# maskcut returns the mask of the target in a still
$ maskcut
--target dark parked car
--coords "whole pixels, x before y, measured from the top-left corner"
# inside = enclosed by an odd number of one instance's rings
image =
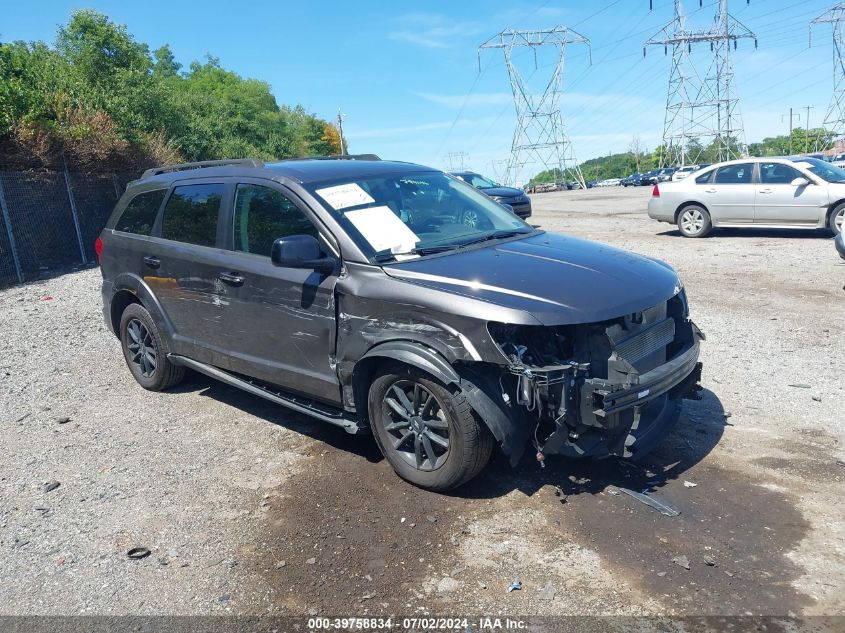
[[[634,186],[639,186],[642,174],[638,173],[634,173],[625,178],[621,179],[620,183],[623,187]]]
[[[642,186],[653,185],[658,182],[657,178],[661,170],[659,169],[655,169],[644,173],[641,176],[639,184]]]
[[[466,171],[450,172],[458,178],[478,189],[498,202],[511,208],[516,215],[524,220],[532,215],[531,200],[522,189],[503,186],[474,172]]]
[[[302,159],[266,164],[256,161],[216,161],[151,169],[128,186],[96,243],[103,278],[102,293],[105,323],[119,338],[128,368],[143,388],[160,391],[176,385],[189,368],[352,433],[372,433],[382,453],[400,476],[418,485],[439,491],[462,484],[481,471],[497,443],[515,466],[529,444],[540,462],[548,455],[641,457],[660,441],[678,419],[682,398],[695,396],[700,375],[698,330],[689,318],[685,291],[675,271],[663,262],[603,245],[534,229],[471,186],[430,168],[399,161]]]

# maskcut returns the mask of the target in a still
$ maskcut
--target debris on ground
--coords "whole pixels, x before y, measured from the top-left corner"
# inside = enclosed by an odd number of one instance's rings
[[[450,575],[452,577],[456,577],[466,570],[466,565],[462,563],[460,563],[457,565],[451,570]]]
[[[316,558],[313,557],[308,559],[304,562],[309,565],[314,565],[316,562]]]
[[[223,603],[225,603],[229,601],[231,597],[229,593],[225,593],[218,597],[218,602]]]
[[[437,594],[443,595],[451,593],[457,590],[461,586],[460,582],[451,577],[444,577],[437,585]]]
[[[812,398],[812,400],[817,402],[821,402],[822,399],[820,395],[813,395]]]
[[[42,492],[47,493],[52,491],[61,486],[60,482],[56,481],[52,481],[45,483],[42,487]]]
[[[809,389],[811,388],[811,385],[803,383],[790,383],[788,386],[796,388]]]
[[[71,418],[66,416],[64,417],[60,417],[56,419],[56,423],[61,425],[69,423],[71,420]]]
[[[716,562],[714,558],[710,556],[704,556],[703,558],[703,562],[708,566],[712,567],[716,566]]]
[[[620,487],[619,491],[623,492],[644,504],[657,510],[662,514],[669,517],[674,517],[679,516],[681,512],[661,497],[647,493],[647,491],[642,492],[638,492],[625,488]]]
[[[687,570],[691,569],[688,557],[684,555],[680,555],[672,558],[671,561],[675,564]]]
[[[140,560],[150,556],[151,552],[148,548],[144,547],[135,547],[127,551],[127,557],[134,560]]]
[[[684,487],[689,488],[693,488],[697,486],[698,484],[694,482],[684,480]]]
[[[429,523],[436,523],[437,521],[437,517],[433,515],[427,515],[426,518]]]
[[[482,581],[478,581],[478,584],[481,589],[487,589],[487,585],[486,583]]]
[[[514,580],[507,589],[507,592],[510,593],[514,591],[521,590],[523,587],[522,583],[518,580]]]
[[[278,569],[282,568],[286,566],[286,561],[284,560],[280,560],[275,564],[276,569]]]
[[[554,599],[556,594],[556,588],[551,584],[547,584],[542,588],[538,590],[540,600],[550,601]]]
[[[372,599],[376,596],[376,592],[369,592],[371,593],[364,594],[360,599],[361,602]]]

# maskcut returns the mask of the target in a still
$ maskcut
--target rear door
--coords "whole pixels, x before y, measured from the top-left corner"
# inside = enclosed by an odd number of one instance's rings
[[[826,197],[826,189],[813,183],[802,186],[795,186],[790,183],[797,178],[810,179],[793,167],[784,163],[774,161],[759,163],[759,182],[755,204],[754,223],[805,226],[815,226],[819,223]]]
[[[754,221],[756,186],[753,178],[754,162],[725,165],[717,169],[711,182],[702,186],[702,200],[706,205],[715,223],[750,224]]]
[[[341,402],[339,382],[334,367],[336,320],[334,291],[337,277],[311,270],[280,267],[271,264],[270,254],[273,242],[280,237],[306,234],[317,238],[326,250],[340,255],[333,239],[312,215],[305,204],[289,190],[267,180],[242,178],[235,184],[226,229],[227,252],[219,263],[218,272],[234,278],[240,282],[226,290],[225,322],[230,368],[234,371],[282,386],[286,389],[332,403]]]
[[[224,284],[218,279],[219,261],[222,253],[220,212],[231,186],[223,182],[202,179],[191,181],[180,181],[172,187],[154,232],[159,238],[150,240],[143,257],[144,279],[157,297],[173,326],[173,351],[213,365],[219,365],[226,346],[226,335],[222,321],[226,305]]]

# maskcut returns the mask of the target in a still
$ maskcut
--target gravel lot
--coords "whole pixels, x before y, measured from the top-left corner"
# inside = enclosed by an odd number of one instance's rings
[[[703,240],[684,240],[671,226],[650,221],[644,212],[650,190],[611,188],[535,195],[535,223],[544,228],[606,242],[671,262],[685,279],[694,319],[704,331],[704,399],[689,403],[676,431],[641,470],[614,461],[579,462],[551,458],[544,470],[527,458],[514,471],[498,456],[480,478],[451,495],[425,493],[397,479],[368,438],[354,438],[194,374],[172,393],[150,394],[135,384],[123,362],[118,343],[101,322],[98,270],[87,270],[0,291],[0,442],[5,454],[0,463],[0,613],[5,614],[447,614],[845,614],[845,513],[841,500],[845,470],[842,415],[845,336],[845,267],[825,232],[722,230]],[[617,486],[637,488],[655,480],[654,491],[681,509],[681,516],[668,518],[627,496],[612,494]],[[131,547],[147,547],[152,554],[140,561],[126,558]],[[506,593],[507,586],[518,577],[523,590]]]

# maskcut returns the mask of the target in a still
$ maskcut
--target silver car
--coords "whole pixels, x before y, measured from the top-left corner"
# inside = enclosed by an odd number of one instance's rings
[[[819,159],[802,157],[751,158],[719,163],[693,173],[682,180],[655,185],[648,207],[649,218],[677,225],[683,236],[690,237],[703,237],[714,227],[803,228],[828,228],[837,234],[841,231],[845,209],[845,170]]]

